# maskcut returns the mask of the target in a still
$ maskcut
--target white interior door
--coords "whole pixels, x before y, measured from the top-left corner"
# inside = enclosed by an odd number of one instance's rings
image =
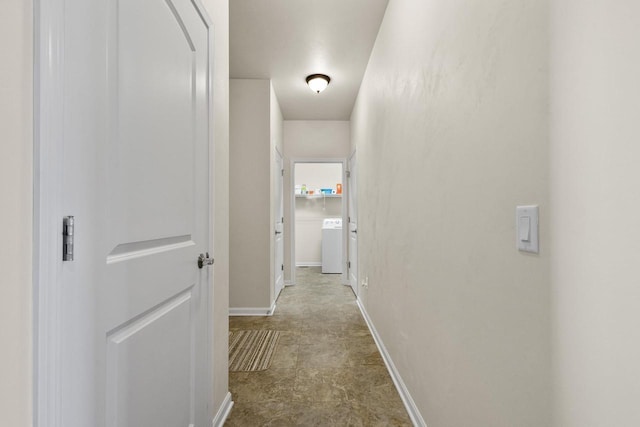
[[[348,271],[349,283],[356,295],[358,295],[358,277],[357,254],[357,245],[358,241],[357,228],[357,189],[356,172],[357,168],[356,163],[356,154],[354,153],[349,160],[347,181],[348,203]]]
[[[210,315],[213,268],[198,268],[197,255],[211,251],[210,169],[210,51],[210,22],[195,0],[115,0],[101,1],[67,0],[65,11],[64,156],[62,205],[66,214],[75,216],[75,260],[63,262],[61,373],[61,426],[211,426],[211,334]]]
[[[275,298],[277,298],[284,285],[284,235],[283,233],[284,227],[283,223],[284,219],[283,191],[284,193],[284,165],[282,156],[276,149],[275,158],[276,177],[275,190],[275,220],[276,218],[275,227],[274,245],[275,251],[274,272],[275,276],[274,280],[275,286]]]

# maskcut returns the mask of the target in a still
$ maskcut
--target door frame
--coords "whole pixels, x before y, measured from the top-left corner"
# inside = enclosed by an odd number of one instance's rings
[[[62,327],[60,318],[63,308],[61,297],[62,283],[61,270],[62,238],[62,216],[70,214],[62,211],[62,181],[64,138],[64,110],[65,44],[65,0],[40,0],[34,2],[34,34],[33,97],[34,113],[33,122],[34,140],[33,163],[33,225],[32,294],[33,350],[32,405],[33,423],[34,427],[62,427],[61,396],[61,380],[64,374],[61,370]],[[213,421],[213,329],[211,323],[213,316],[213,284],[214,270],[210,269],[206,303],[208,307],[207,358],[211,361],[208,365],[207,416]],[[214,244],[215,181],[215,160],[214,121],[209,113],[209,188],[210,204],[208,246],[215,257]],[[190,0],[208,27],[208,66],[207,85],[209,93],[208,105],[211,113],[213,107],[214,25],[200,0]]]
[[[281,184],[282,182],[281,195],[282,219],[283,223],[285,213],[284,203],[285,193],[285,184],[284,173],[285,163],[284,156],[276,146],[275,149],[274,159],[276,163],[279,161],[281,162],[281,169],[277,170],[275,174],[281,174]],[[272,306],[276,302],[281,292],[285,288],[284,269],[282,269],[282,285],[280,289],[278,289],[276,280],[276,271],[274,271],[273,278],[273,293],[274,291]],[[273,224],[274,230],[272,233],[272,242],[274,261],[277,256],[275,232],[275,225],[278,221],[274,214],[275,223]],[[282,265],[285,261],[284,248],[285,244],[284,231],[284,223],[282,229],[283,233],[281,238],[282,240]],[[274,184],[274,190],[276,189],[278,181],[278,175],[275,175],[276,181]],[[277,205],[274,210],[278,210]],[[274,264],[274,270],[277,268]]]
[[[350,275],[349,269],[347,269],[347,283],[352,289],[357,298],[360,294],[359,271],[357,259],[358,255],[358,245],[359,237],[356,237],[356,243],[355,247],[356,251],[356,269],[355,267],[356,284],[355,288],[351,286]],[[353,197],[356,201],[356,226],[358,222],[357,199],[357,184],[355,191],[352,188],[347,177],[346,185],[349,196],[347,202]],[[347,262],[349,262],[350,248],[350,223],[347,221]],[[356,159],[356,150],[354,150],[349,157],[347,161],[347,165],[349,174],[353,173],[351,167],[353,159]],[[349,216],[350,205],[347,203],[347,216]],[[353,176],[354,180],[357,179],[357,176]]]
[[[348,194],[348,190],[346,184],[346,178],[347,158],[292,158],[290,161],[290,184],[289,188],[290,192],[290,208],[289,212],[290,222],[289,244],[290,250],[290,285],[296,285],[295,242],[295,208],[296,204],[295,195],[295,165],[298,163],[338,163],[342,165],[342,173],[343,193],[341,199],[342,223],[345,224],[348,212],[346,211]],[[342,284],[348,284],[346,261],[348,254],[346,253],[347,245],[347,233],[348,227],[343,226],[342,231],[343,254],[342,259]]]

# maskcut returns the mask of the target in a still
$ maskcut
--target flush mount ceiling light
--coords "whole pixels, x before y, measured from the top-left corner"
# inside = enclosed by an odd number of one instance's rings
[[[330,77],[324,74],[313,74],[306,77],[306,81],[309,86],[314,92],[319,93],[325,89],[328,85],[330,81]]]

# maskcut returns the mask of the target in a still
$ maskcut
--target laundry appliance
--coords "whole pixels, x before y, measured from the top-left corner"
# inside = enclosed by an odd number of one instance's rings
[[[342,218],[327,218],[323,220],[322,231],[322,273],[342,273]]]

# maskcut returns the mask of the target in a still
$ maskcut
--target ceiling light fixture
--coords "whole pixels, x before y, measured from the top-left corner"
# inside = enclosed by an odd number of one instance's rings
[[[306,81],[309,86],[314,92],[319,93],[325,89],[328,85],[330,81],[330,77],[324,74],[313,74],[306,77]]]

